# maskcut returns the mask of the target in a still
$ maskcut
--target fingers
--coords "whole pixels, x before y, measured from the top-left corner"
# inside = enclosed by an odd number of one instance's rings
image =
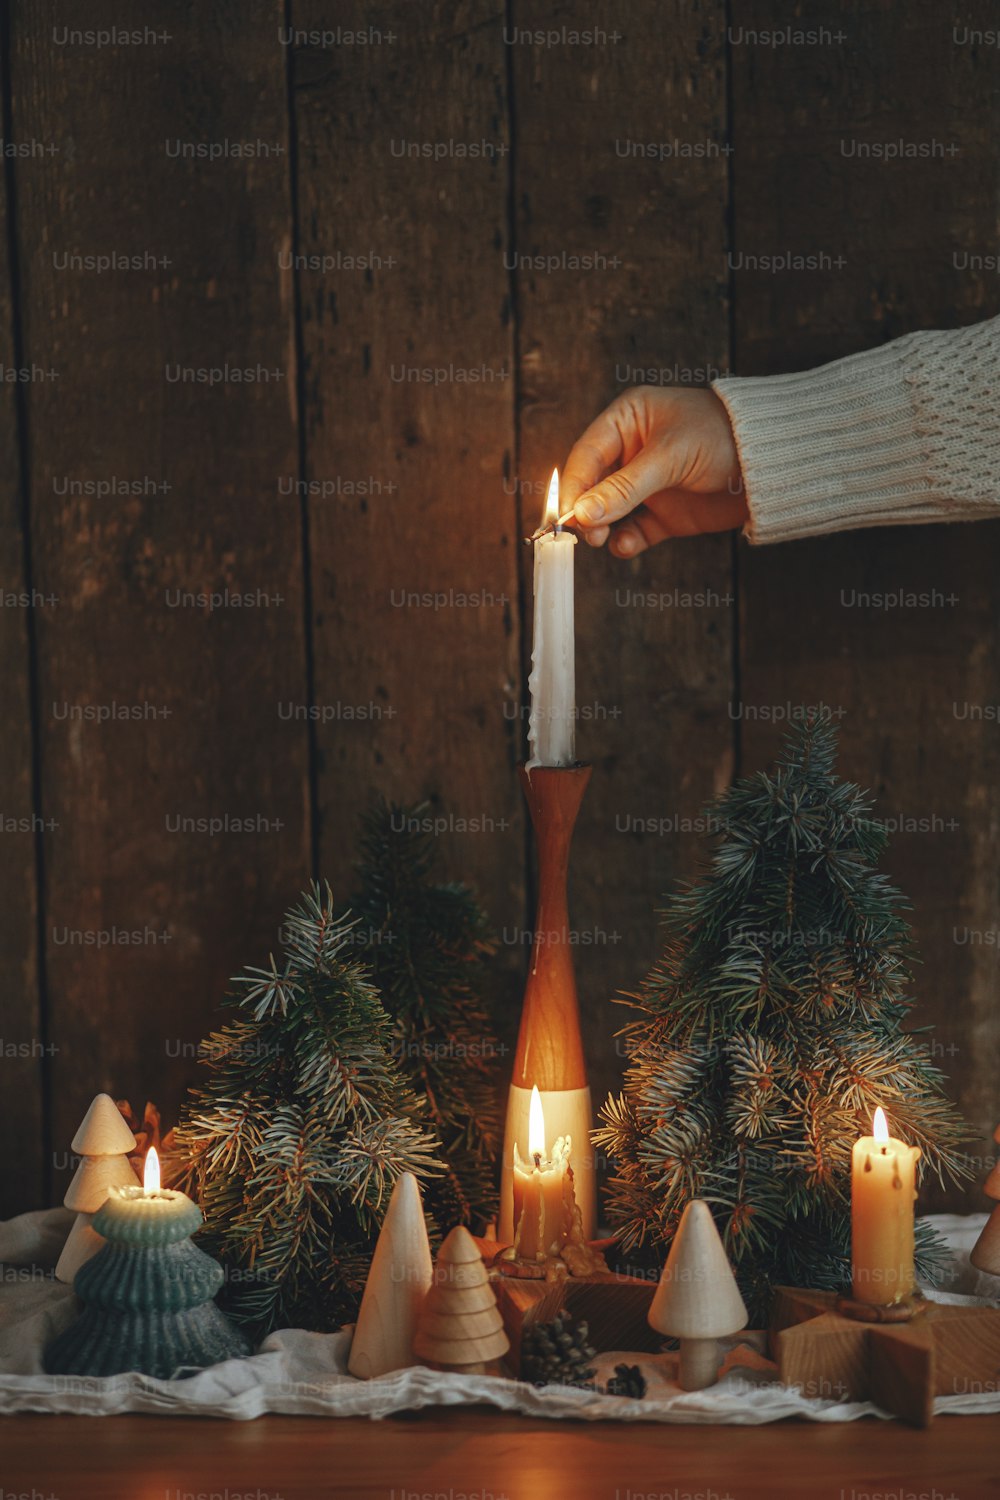
[[[580,528],[579,533],[590,546],[598,548],[604,545],[611,533],[611,528],[605,524],[592,527]]]
[[[627,520],[614,527],[610,534],[609,550],[616,556],[625,559],[635,557],[652,546],[666,539],[670,534],[666,525],[650,510],[642,508]]]
[[[729,529],[745,522],[747,514],[743,493],[732,494],[730,470],[738,464],[725,410],[714,394],[698,391],[675,393],[667,400],[665,393],[636,388],[621,395],[595,419],[572,449],[560,479],[560,511],[572,511],[579,533],[593,547],[607,544],[617,557],[633,557],[664,539]]]
[[[560,496],[563,513],[573,507],[579,497],[596,486],[609,471],[631,461],[647,443],[660,405],[672,400],[664,392],[638,387],[624,392],[596,417],[572,449],[561,476]]]
[[[653,496],[667,487],[675,478],[667,450],[663,445],[655,444],[642,448],[633,459],[585,492],[574,504],[574,515],[582,526],[607,526],[625,517]]]
[[[610,528],[609,551],[621,558],[633,558],[657,543],[671,537],[683,537],[729,530],[740,526],[747,520],[747,509],[744,495],[723,491],[708,495],[700,495],[680,489],[659,493],[626,519]]]
[[[593,421],[571,450],[560,478],[560,504],[563,512],[569,510],[580,496],[592,488],[623,455],[625,440],[623,413],[618,412],[618,403],[614,402]]]

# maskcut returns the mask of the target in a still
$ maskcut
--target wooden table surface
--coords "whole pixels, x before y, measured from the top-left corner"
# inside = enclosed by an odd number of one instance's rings
[[[466,1410],[451,1414],[429,1413],[378,1421],[269,1417],[247,1422],[130,1416],[109,1418],[22,1416],[0,1419],[0,1492],[6,1500],[297,1500],[348,1497],[355,1500],[600,1500],[861,1500],[998,1500],[1000,1490],[1000,1417],[939,1418],[928,1432],[874,1420],[828,1425],[788,1422],[753,1428],[557,1423]]]

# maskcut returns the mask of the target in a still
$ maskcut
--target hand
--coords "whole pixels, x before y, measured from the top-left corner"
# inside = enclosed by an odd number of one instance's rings
[[[601,546],[610,538],[610,551],[628,559],[666,538],[726,530],[742,525],[748,518],[739,460],[728,414],[721,400],[711,390],[635,387],[623,393],[595,420],[571,450],[560,484],[560,507],[564,515],[572,506],[580,532],[592,546]]]

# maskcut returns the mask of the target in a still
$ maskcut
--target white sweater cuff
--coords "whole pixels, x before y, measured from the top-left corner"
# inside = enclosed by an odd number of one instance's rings
[[[926,435],[920,432],[915,391],[908,376],[907,356],[916,334],[803,373],[769,377],[723,378],[712,385],[729,413],[740,457],[749,514],[745,532],[752,543],[770,543],[847,529],[946,519],[950,507],[932,480]]]

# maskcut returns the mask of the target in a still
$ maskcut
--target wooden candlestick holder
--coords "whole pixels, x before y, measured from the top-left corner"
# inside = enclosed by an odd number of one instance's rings
[[[919,1315],[907,1322],[861,1321],[838,1312],[836,1293],[776,1287],[769,1342],[783,1383],[801,1388],[806,1395],[852,1400],[868,1399],[914,1426],[927,1427],[933,1419],[933,1397],[979,1390],[996,1391],[1000,1382],[1000,1309],[925,1302]]]
[[[596,1184],[591,1140],[592,1112],[586,1076],[568,918],[567,882],[570,845],[578,813],[591,773],[591,766],[518,768],[535,835],[538,854],[538,897],[535,928],[509,1099],[502,1160],[499,1243],[513,1242],[513,1157],[515,1142],[526,1157],[528,1144],[528,1114],[532,1086],[538,1085],[545,1114],[547,1143],[551,1146],[559,1136],[571,1135],[575,1196],[582,1215],[584,1237],[593,1238],[596,1224]]]

